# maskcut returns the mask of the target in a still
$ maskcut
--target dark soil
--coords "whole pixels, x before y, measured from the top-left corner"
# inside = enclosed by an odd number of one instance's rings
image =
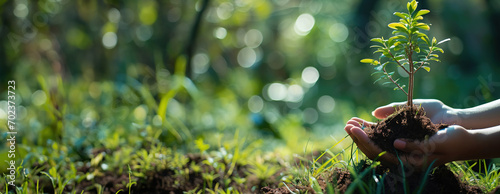
[[[443,166],[436,167],[431,174],[427,175],[426,181],[421,193],[484,193],[480,187],[470,185],[464,182],[461,182],[459,177],[454,174],[448,167],[441,165]],[[404,179],[400,171],[393,172],[395,171],[388,170],[389,168],[381,166],[377,166],[372,174],[366,175],[363,179],[364,182],[373,181],[373,177],[383,177],[383,189],[385,193],[405,193],[405,190],[403,182],[405,182],[407,186],[407,193],[413,193],[418,191],[421,187],[425,174],[425,172],[406,172],[406,176]],[[333,172],[331,181],[336,184],[335,190],[340,193],[344,193],[352,182],[353,180],[350,175],[349,171],[337,169],[337,170]],[[362,191],[354,191],[356,193]],[[359,169],[362,171],[365,169]]]
[[[212,166],[204,163],[205,158],[198,154],[188,154],[187,157],[189,160],[186,165],[180,169],[165,169],[157,171],[144,172],[146,176],[138,179],[134,178],[137,184],[132,186],[131,193],[148,193],[153,194],[158,193],[181,193],[192,190],[203,191],[211,185],[213,187],[217,184],[219,189],[225,190],[231,187],[236,190],[246,193],[258,193],[263,186],[277,187],[283,171],[279,171],[272,176],[269,180],[259,180],[256,176],[249,173],[250,166],[236,165],[232,174],[227,175],[225,171],[218,171]],[[108,171],[102,176],[97,176],[93,181],[84,180],[76,186],[77,193],[83,190],[92,193],[97,192],[97,190],[93,185],[97,183],[104,186],[103,193],[108,194],[112,194],[121,189],[126,192],[128,192],[126,185],[129,181],[126,173],[119,175],[115,172]],[[209,183],[203,179],[203,173],[214,173],[219,176]],[[192,164],[200,165],[200,169],[196,171],[189,166]],[[241,183],[233,181],[238,178],[245,178],[245,182]],[[87,172],[93,169],[85,169],[81,168],[79,171],[83,172]],[[186,174],[180,175],[178,171],[182,171]],[[73,189],[70,184],[69,188]],[[222,163],[225,161],[217,161]]]
[[[367,128],[365,130],[372,141],[383,150],[393,154],[396,154],[393,144],[394,141],[399,138],[403,138],[423,141],[427,137],[429,137],[436,133],[440,129],[447,127],[445,124],[433,124],[430,119],[426,116],[423,108],[415,106],[411,110],[408,106],[399,110],[394,114],[381,121],[375,125]]]

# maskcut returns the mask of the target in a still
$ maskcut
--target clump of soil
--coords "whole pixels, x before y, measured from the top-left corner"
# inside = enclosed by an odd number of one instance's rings
[[[402,138],[416,140],[422,140],[435,134],[440,129],[447,127],[445,124],[434,124],[425,114],[425,110],[421,107],[413,106],[413,108],[406,107],[399,110],[394,114],[389,116],[375,125],[367,127],[366,131],[369,138],[378,146],[383,150],[393,154],[397,153],[392,143],[397,139]]]

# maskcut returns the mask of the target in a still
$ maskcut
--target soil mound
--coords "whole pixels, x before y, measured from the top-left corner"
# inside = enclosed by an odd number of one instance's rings
[[[444,124],[433,124],[430,119],[426,116],[423,108],[415,106],[412,108],[406,107],[396,111],[396,113],[389,116],[375,125],[366,128],[365,130],[372,141],[383,150],[393,154],[396,154],[393,144],[394,141],[399,138],[403,138],[423,141],[427,137],[429,137],[436,133],[440,129],[442,129],[448,126]]]

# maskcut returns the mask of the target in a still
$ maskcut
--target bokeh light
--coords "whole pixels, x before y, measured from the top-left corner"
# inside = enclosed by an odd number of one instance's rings
[[[102,43],[105,48],[110,49],[114,48],[116,45],[118,41],[118,39],[116,33],[112,32],[108,32],[104,34],[102,38]]]
[[[248,47],[244,47],[246,48],[241,49],[237,56],[237,60],[240,66],[245,67],[243,68],[248,68],[254,65],[254,64],[257,60],[257,54],[254,49]]]
[[[262,111],[262,110],[264,106],[264,102],[262,98],[260,96],[254,95],[248,101],[248,107],[250,111],[254,113],[258,113],[258,112]]]
[[[335,107],[335,102],[334,98],[328,95],[324,95],[319,98],[317,102],[317,106],[318,110],[322,112],[323,113],[329,113],[333,111]]]
[[[319,77],[319,72],[316,68],[309,66],[311,67],[306,67],[302,72],[302,80],[306,83],[312,85],[316,83],[318,81]]]
[[[297,18],[295,23],[294,28],[295,31],[298,35],[303,36],[307,35],[311,31],[315,24],[315,20],[313,16],[311,14],[305,13],[303,14],[302,14]]]
[[[270,99],[275,101],[279,101],[284,100],[287,96],[288,89],[284,84],[278,83],[273,83],[268,86],[267,93]]]
[[[349,34],[349,31],[347,27],[342,23],[334,23],[329,29],[329,35],[332,40],[336,42],[342,42],[346,40]]]

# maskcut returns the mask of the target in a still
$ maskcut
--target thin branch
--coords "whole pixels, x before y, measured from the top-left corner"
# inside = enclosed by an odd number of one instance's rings
[[[389,51],[391,50],[388,51],[391,56],[392,57],[394,61],[396,61],[399,66],[403,68],[402,69],[407,73],[410,74],[410,73],[399,61],[395,59],[394,55]]]
[[[391,81],[392,82],[396,85],[397,85],[397,87],[401,90],[408,96],[408,94],[397,82],[393,80],[391,76],[389,75],[388,74],[384,66],[383,70],[384,72],[388,77]]]
[[[425,63],[425,61],[422,61],[420,65],[415,71],[416,73]],[[424,58],[427,59],[427,61],[430,55],[433,51],[432,50],[433,47],[431,47],[431,50],[430,48],[428,55]]]

